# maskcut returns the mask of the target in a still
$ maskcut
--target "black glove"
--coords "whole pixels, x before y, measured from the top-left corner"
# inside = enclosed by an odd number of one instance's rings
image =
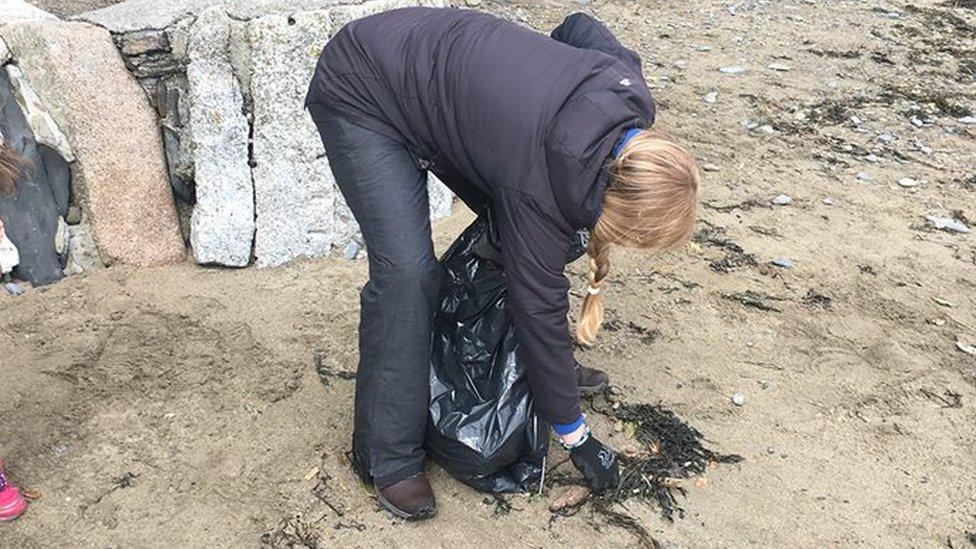
[[[570,449],[570,457],[575,467],[582,473],[593,492],[598,492],[616,487],[619,482],[619,469],[616,457],[613,450],[599,441],[593,436],[589,434],[583,443]]]

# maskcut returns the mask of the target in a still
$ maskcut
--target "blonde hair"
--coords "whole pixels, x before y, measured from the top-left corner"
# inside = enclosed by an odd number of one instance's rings
[[[4,142],[0,140],[0,194],[11,194],[15,192],[17,181],[21,174],[23,163],[19,155],[8,145]]]
[[[577,339],[583,344],[592,345],[603,322],[603,288],[611,267],[610,256],[611,245],[650,250],[664,250],[674,248],[688,241],[693,231],[700,177],[696,161],[691,155],[664,134],[655,130],[643,130],[629,140],[611,164],[609,174],[610,182],[603,200],[603,211],[591,233],[587,251],[590,258],[587,293],[584,300],[580,319],[577,325]]]

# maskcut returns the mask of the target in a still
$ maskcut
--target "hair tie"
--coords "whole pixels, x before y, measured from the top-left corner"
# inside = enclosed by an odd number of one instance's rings
[[[631,139],[642,131],[641,128],[631,128],[625,131],[618,143],[613,147],[612,151],[612,155],[615,157],[619,156],[620,153],[626,145]]]
[[[589,295],[597,295],[601,292],[601,288],[595,287],[591,285],[588,285],[586,290]]]

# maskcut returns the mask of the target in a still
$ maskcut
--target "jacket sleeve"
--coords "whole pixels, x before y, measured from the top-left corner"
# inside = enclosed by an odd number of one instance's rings
[[[573,230],[554,212],[546,208],[541,201],[515,190],[499,189],[493,195],[493,206],[509,293],[509,305],[519,343],[518,356],[524,361],[537,412],[544,421],[551,423],[570,423],[579,418],[581,411],[573,357],[573,346],[567,321],[569,282],[563,272]]]
[[[597,50],[614,57],[641,75],[641,59],[635,52],[623,46],[605,25],[591,16],[581,13],[574,13],[566,18],[559,26],[552,31],[551,38],[577,48]]]

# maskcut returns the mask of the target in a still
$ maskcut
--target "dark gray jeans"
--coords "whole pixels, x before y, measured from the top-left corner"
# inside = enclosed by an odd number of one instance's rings
[[[356,382],[353,446],[354,465],[362,478],[382,488],[421,472],[424,464],[423,442],[428,413],[431,324],[442,284],[443,271],[434,254],[430,227],[426,171],[419,169],[410,153],[404,146],[385,136],[353,124],[318,104],[311,104],[309,109],[322,138],[333,174],[344,197],[361,228],[368,255],[369,279],[362,291],[359,336],[360,359]]]

